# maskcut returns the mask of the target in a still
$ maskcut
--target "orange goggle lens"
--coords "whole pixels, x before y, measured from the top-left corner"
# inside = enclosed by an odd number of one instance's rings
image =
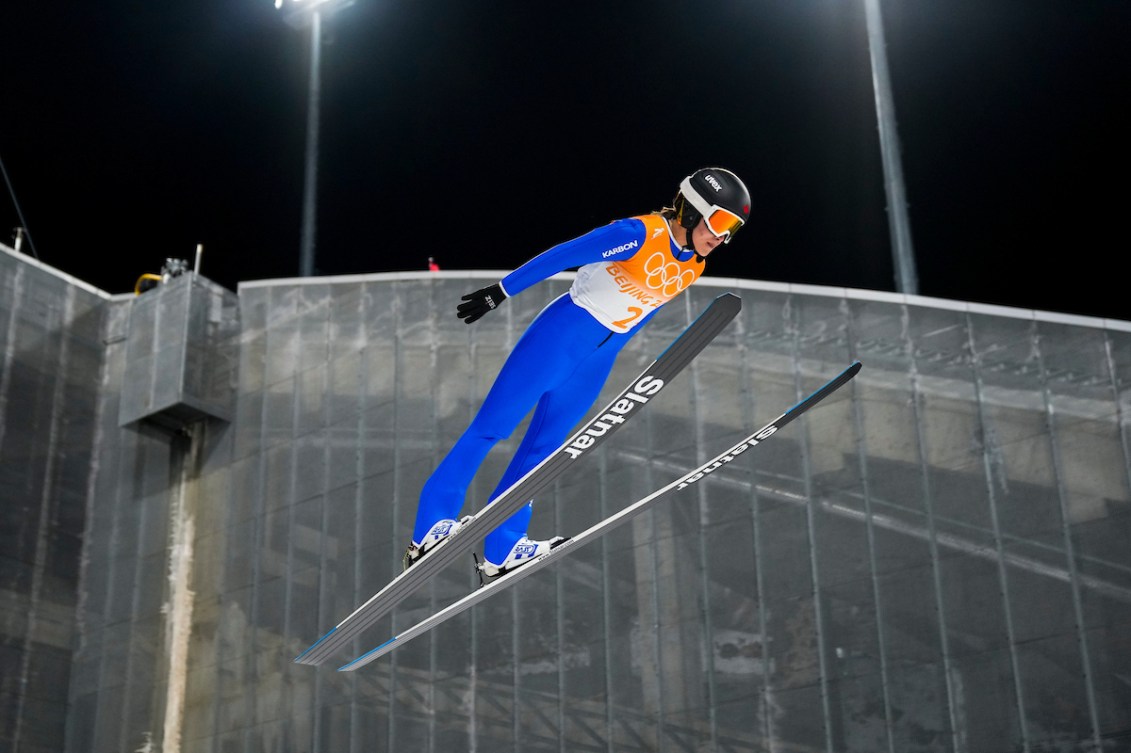
[[[718,237],[726,235],[733,236],[744,223],[743,219],[725,209],[715,208],[706,218],[706,223],[711,232]]]

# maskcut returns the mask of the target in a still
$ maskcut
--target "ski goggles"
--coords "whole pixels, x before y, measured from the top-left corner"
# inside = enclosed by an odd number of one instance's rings
[[[720,206],[708,203],[692,186],[689,179],[685,179],[680,188],[685,198],[702,216],[708,229],[718,238],[722,238],[724,243],[728,242],[743,225],[745,221],[742,217]]]
[[[743,219],[728,210],[715,206],[709,214],[705,213],[704,218],[707,227],[716,237],[724,238],[724,242],[729,241],[744,223]]]

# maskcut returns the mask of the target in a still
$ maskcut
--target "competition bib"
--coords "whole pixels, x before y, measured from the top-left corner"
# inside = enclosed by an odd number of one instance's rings
[[[705,263],[696,255],[685,261],[678,260],[673,253],[676,244],[663,217],[653,214],[633,218],[645,223],[645,239],[639,250],[627,260],[589,264],[580,268],[570,292],[571,299],[612,331],[622,333],[629,331],[643,320],[645,316],[671,299],[695,282],[705,269]]]

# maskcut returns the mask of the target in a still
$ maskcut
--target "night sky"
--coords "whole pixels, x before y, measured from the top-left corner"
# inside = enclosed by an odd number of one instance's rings
[[[546,248],[611,220],[668,205],[681,178],[700,166],[721,165],[742,175],[753,196],[752,220],[732,244],[711,257],[708,274],[891,291],[895,287],[862,0],[673,0],[547,3],[530,0],[361,0],[324,20],[317,274],[328,275],[423,269],[432,255],[444,269],[512,268]],[[309,40],[266,0],[131,2],[4,4],[0,95],[0,153],[40,260],[110,292],[127,292],[142,272],[158,272],[167,256],[191,260],[197,243],[204,244],[203,274],[232,289],[242,280],[298,276]],[[1131,297],[1121,258],[1128,255],[1131,62],[1131,4],[1120,0],[884,0],[885,25],[920,290],[924,295],[1131,320]],[[0,196],[0,236],[7,244],[20,219],[6,186]]]

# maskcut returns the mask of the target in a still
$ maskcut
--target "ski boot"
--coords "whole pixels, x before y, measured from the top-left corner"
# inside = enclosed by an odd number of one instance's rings
[[[548,552],[567,541],[564,537],[557,537],[547,540],[531,540],[523,536],[513,547],[501,564],[494,564],[485,558],[481,561],[476,561],[481,580],[492,580],[513,571],[536,558]]]
[[[471,520],[473,516],[466,516],[460,520],[446,519],[436,522],[427,533],[421,543],[411,542],[403,558],[403,570],[407,570],[441,542],[458,531]]]

